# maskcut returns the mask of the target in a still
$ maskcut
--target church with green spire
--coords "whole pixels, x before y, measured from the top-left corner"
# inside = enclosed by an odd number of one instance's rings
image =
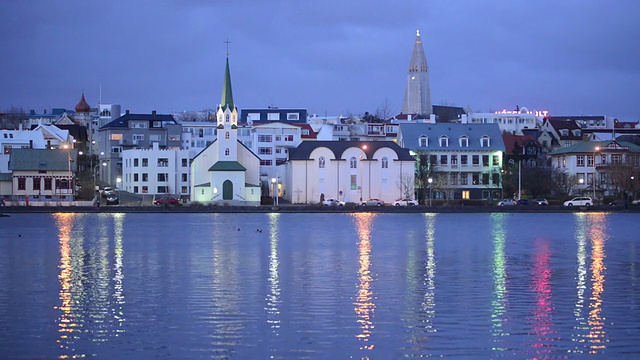
[[[259,205],[261,196],[259,175],[260,163],[260,158],[240,142],[237,137],[238,111],[234,104],[229,64],[229,60],[227,56],[221,102],[217,108],[216,114],[217,130],[217,139],[193,158],[191,169],[191,201],[207,204],[250,205]]]

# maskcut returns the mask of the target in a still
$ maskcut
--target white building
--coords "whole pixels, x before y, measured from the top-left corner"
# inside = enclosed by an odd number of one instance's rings
[[[116,187],[134,194],[165,195],[172,194],[184,199],[189,198],[190,185],[189,154],[188,150],[160,149],[156,142],[151,149],[134,149],[122,151],[123,172],[121,182],[116,182]]]
[[[414,159],[407,150],[402,148],[393,142],[383,141],[366,142],[354,141],[304,141],[297,148],[290,150],[289,159],[285,165],[285,176],[281,195],[287,200],[296,204],[307,204],[318,203],[322,197],[339,199],[346,202],[357,203],[370,198],[375,198],[390,202],[405,197],[414,197]]]
[[[490,113],[478,113],[462,114],[460,122],[464,124],[498,124],[501,131],[517,135],[523,135],[522,130],[525,129],[538,129],[543,125],[544,118],[547,114],[547,111],[531,111],[524,107],[512,111],[510,110],[503,110]]]

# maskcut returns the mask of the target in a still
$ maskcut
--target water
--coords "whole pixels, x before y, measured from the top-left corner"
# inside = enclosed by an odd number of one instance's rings
[[[15,214],[0,221],[0,354],[11,359],[89,358],[164,359],[388,359],[430,357],[498,359],[640,358],[640,272],[638,264],[640,224],[637,214],[616,213],[546,214]]]

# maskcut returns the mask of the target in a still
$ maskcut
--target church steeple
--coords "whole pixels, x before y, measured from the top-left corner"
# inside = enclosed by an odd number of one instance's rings
[[[226,59],[226,63],[225,76],[223,86],[221,103],[220,104],[223,110],[228,108],[233,111],[234,107],[233,96],[232,89],[228,55]]]
[[[432,112],[432,108],[429,79],[428,67],[419,30],[416,30],[416,37],[408,69],[407,82],[402,110],[403,114],[417,114],[425,116],[429,116]]]

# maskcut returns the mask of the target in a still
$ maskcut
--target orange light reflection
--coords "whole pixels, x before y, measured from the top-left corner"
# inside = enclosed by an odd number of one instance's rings
[[[372,350],[375,345],[370,342],[371,338],[372,332],[375,327],[372,320],[375,308],[374,298],[372,288],[373,278],[371,274],[371,235],[373,220],[376,214],[368,213],[357,213],[353,214],[359,239],[358,243],[359,259],[359,265],[358,276],[359,284],[354,310],[357,315],[357,321],[362,331],[355,337],[362,342],[360,350]]]

